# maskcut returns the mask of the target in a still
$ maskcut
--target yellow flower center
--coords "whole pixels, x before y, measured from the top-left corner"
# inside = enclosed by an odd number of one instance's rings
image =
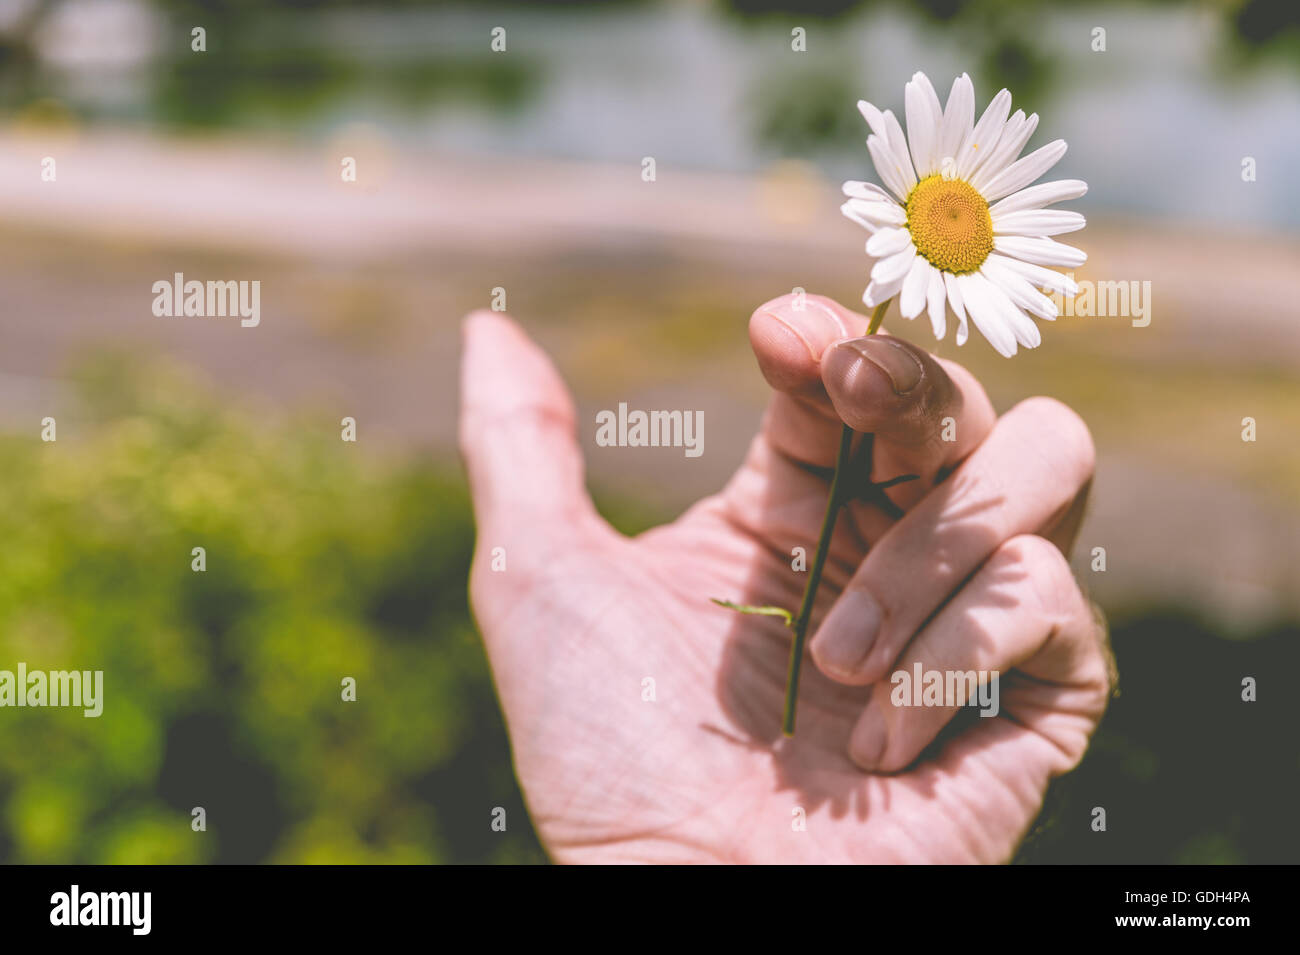
[[[968,183],[959,179],[946,179],[938,174],[922,179],[912,190],[906,201],[907,226],[917,251],[937,269],[960,274],[978,270],[993,248],[993,230],[987,201]]]

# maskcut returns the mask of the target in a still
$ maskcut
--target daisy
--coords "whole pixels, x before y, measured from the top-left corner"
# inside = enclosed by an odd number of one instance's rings
[[[858,106],[872,131],[866,143],[883,187],[859,181],[845,182],[843,213],[872,233],[866,244],[866,253],[876,259],[863,301],[875,309],[897,295],[901,313],[910,320],[926,310],[937,338],[945,337],[948,307],[957,318],[956,342],[962,346],[968,337],[967,316],[999,353],[1009,357],[1021,346],[1036,347],[1042,339],[1031,316],[1054,321],[1059,310],[1040,288],[1073,296],[1079,291],[1073,281],[1048,267],[1078,267],[1086,260],[1085,252],[1049,238],[1084,228],[1085,218],[1076,212],[1047,209],[1052,204],[1084,195],[1088,186],[1081,180],[1064,180],[1031,185],[1063,157],[1067,144],[1059,139],[1021,158],[1020,153],[1038,125],[1038,115],[1010,114],[1011,94],[1003,88],[975,123],[973,83],[965,73],[954,81],[943,109],[928,77],[918,71],[905,86],[907,137],[894,114],[861,100]]]

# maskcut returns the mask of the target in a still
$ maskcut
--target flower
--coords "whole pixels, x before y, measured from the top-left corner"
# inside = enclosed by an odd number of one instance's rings
[[[1000,354],[1014,356],[1018,344],[1032,348],[1042,341],[1037,325],[1028,315],[1054,321],[1058,308],[1040,289],[1074,295],[1079,291],[1073,280],[1046,266],[1077,267],[1086,260],[1085,252],[1048,238],[1083,228],[1086,220],[1077,212],[1047,209],[1051,204],[1084,196],[1088,185],[1079,179],[1032,184],[1065,155],[1066,141],[1056,140],[1020,159],[1020,153],[1038,125],[1038,114],[1026,117],[1021,109],[1009,116],[1012,95],[1003,88],[974,123],[974,85],[965,73],[954,81],[944,109],[927,77],[918,71],[905,86],[907,137],[894,114],[861,100],[858,106],[872,131],[866,143],[884,189],[870,182],[846,181],[843,213],[872,233],[866,244],[867,254],[877,259],[862,300],[873,308],[898,295],[901,314],[910,319],[927,310],[936,338],[945,337],[948,306],[959,321],[955,340],[962,346],[968,337],[967,316]]]

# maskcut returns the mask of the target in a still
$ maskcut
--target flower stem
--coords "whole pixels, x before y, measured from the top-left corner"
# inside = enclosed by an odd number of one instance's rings
[[[783,721],[783,732],[786,737],[794,736],[798,686],[806,638],[816,594],[819,587],[839,511],[842,504],[843,488],[842,480],[850,455],[854,432],[848,425],[844,425],[842,431],[825,514],[819,535],[817,548],[800,609],[793,623],[794,637],[791,647]],[[875,334],[883,320],[889,300],[875,307],[866,334]]]

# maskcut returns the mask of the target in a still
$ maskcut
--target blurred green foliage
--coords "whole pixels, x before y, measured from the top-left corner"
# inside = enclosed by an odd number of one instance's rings
[[[374,460],[362,444],[343,443],[335,421],[268,426],[226,409],[182,372],[99,359],[85,374],[85,414],[60,420],[57,442],[10,436],[0,440],[5,505],[0,520],[0,668],[103,670],[105,711],[98,719],[64,708],[0,709],[0,860],[22,862],[544,862],[518,792],[488,671],[467,608],[466,577],[474,533],[462,482],[431,467]],[[207,832],[191,831],[191,808],[206,809]],[[491,832],[491,813],[506,808],[508,831]],[[206,572],[191,570],[192,548],[206,548]],[[357,702],[342,701],[343,678],[357,680]]]
[[[331,47],[304,38],[293,19],[269,19],[255,15],[217,22],[212,49],[217,56],[193,56],[184,42],[178,42],[154,89],[152,110],[161,121],[177,127],[215,127],[306,122],[349,99],[370,99],[411,113],[452,104],[465,104],[505,114],[523,107],[541,87],[541,66],[526,54],[493,61],[491,52],[449,52],[441,57],[363,60],[350,50]]]

